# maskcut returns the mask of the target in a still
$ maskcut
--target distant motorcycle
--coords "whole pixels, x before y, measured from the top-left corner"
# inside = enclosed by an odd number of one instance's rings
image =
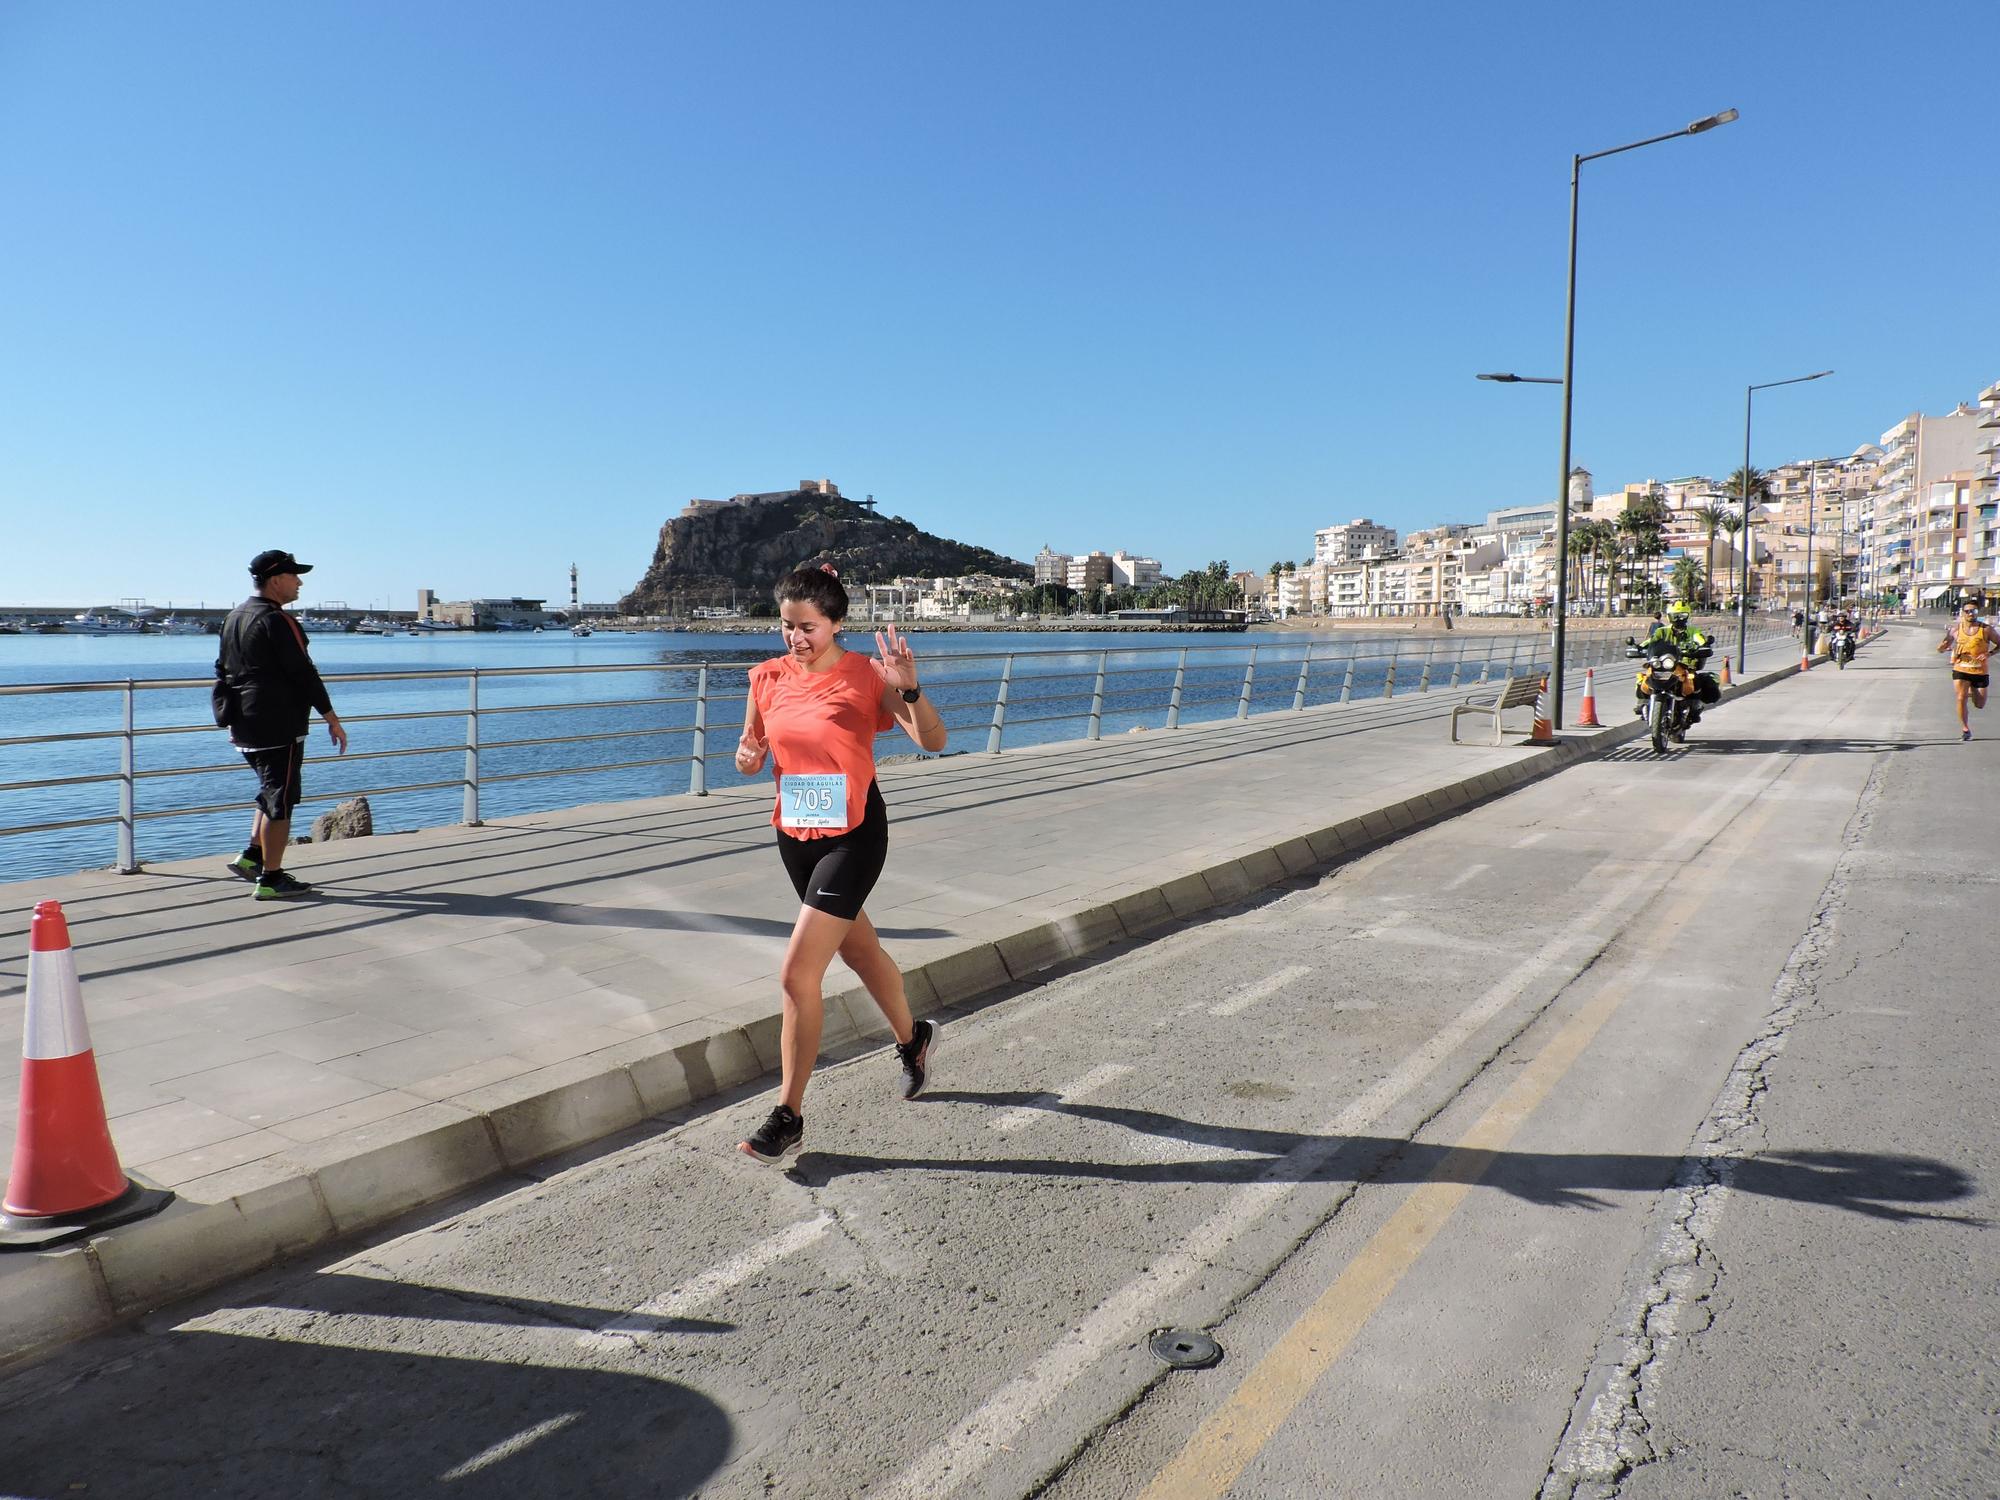
[[[1855,635],[1851,628],[1843,626],[1833,630],[1830,643],[1830,652],[1840,670],[1853,660],[1856,648]]]
[[[1672,645],[1663,642],[1640,645],[1628,637],[1626,655],[1641,662],[1637,676],[1638,701],[1634,712],[1646,719],[1652,747],[1656,754],[1664,754],[1669,742],[1683,744],[1697,712],[1698,690],[1696,675],[1697,664]]]

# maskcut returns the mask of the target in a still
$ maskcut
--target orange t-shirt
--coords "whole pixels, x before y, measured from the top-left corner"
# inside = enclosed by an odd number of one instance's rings
[[[1988,658],[1993,642],[1993,633],[1990,626],[1982,623],[1971,629],[1967,629],[1961,625],[1954,626],[1951,670],[1980,676],[1988,672]]]
[[[788,775],[845,775],[847,825],[843,828],[784,827],[786,834],[799,838],[833,837],[853,829],[864,819],[869,789],[875,781],[874,736],[897,726],[895,717],[882,707],[882,681],[866,657],[848,652],[828,672],[810,673],[789,654],[760,663],[749,674],[750,694],[759,711],[771,753],[774,776],[780,780],[780,799],[774,799],[771,824],[782,828],[782,778]]]

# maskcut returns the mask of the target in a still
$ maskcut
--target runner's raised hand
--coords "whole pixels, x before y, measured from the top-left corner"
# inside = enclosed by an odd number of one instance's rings
[[[875,638],[878,655],[871,659],[871,664],[885,685],[901,691],[918,688],[918,676],[915,658],[907,640],[900,636],[894,625],[890,623],[885,630],[876,632]]]
[[[734,762],[739,774],[754,775],[762,770],[768,750],[768,742],[746,727],[741,736],[735,753]]]

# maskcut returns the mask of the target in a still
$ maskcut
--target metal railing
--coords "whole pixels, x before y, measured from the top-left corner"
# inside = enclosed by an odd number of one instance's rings
[[[1249,720],[1262,695],[1266,714],[1330,705],[1355,705],[1466,688],[1548,667],[1548,635],[1466,632],[1406,642],[1378,638],[1153,646],[1065,647],[925,656],[922,667],[926,688],[955,737],[984,727],[986,754],[1000,753],[1008,731],[1080,721],[1085,741],[1101,740],[1108,720],[1132,728],[1178,729],[1185,718]],[[329,688],[374,683],[463,684],[464,706],[342,715],[345,726],[457,721],[461,739],[308,757],[307,765],[393,762],[416,756],[463,755],[459,774],[344,788],[331,795],[383,797],[459,789],[462,825],[480,825],[482,790],[490,785],[687,765],[687,793],[706,796],[710,780],[709,717],[713,705],[741,712],[751,660],[678,663],[623,663],[325,674]],[[140,726],[136,707],[142,694],[209,689],[209,677],[0,685],[0,698],[62,694],[115,694],[118,728],[0,737],[0,755],[34,746],[117,742],[118,770],[0,781],[0,795],[98,785],[115,787],[116,812],[0,825],[0,838],[115,825],[118,871],[140,868],[139,824],[245,811],[249,799],[142,806],[141,786],[244,771],[240,758],[214,764],[141,766],[140,745],[156,738],[218,734],[213,723]],[[531,703],[481,703],[481,685],[502,679],[664,672],[692,677],[693,692]],[[495,771],[486,761],[497,752],[653,739],[686,735],[687,752]],[[593,728],[585,733],[490,738],[482,731],[517,715],[642,711],[670,719],[684,705],[687,721]],[[1579,634],[1569,653],[1573,674],[1623,658],[1624,636],[1613,629]],[[1781,637],[1789,622],[1757,622],[1758,641]],[[734,777],[732,737],[721,762]]]

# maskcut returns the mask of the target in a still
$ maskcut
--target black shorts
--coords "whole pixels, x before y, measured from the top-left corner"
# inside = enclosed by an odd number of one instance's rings
[[[833,837],[802,839],[777,828],[777,844],[783,861],[802,904],[849,922],[858,917],[884,866],[888,847],[888,820],[879,787],[871,782],[862,821],[853,829]]]
[[[1951,676],[1955,682],[1965,682],[1976,688],[1985,689],[1989,683],[1989,674],[1983,673],[1975,674],[1954,669]]]
[[[258,775],[260,786],[256,804],[269,820],[286,822],[302,797],[302,764],[305,747],[302,741],[274,749],[242,750],[245,760]]]

